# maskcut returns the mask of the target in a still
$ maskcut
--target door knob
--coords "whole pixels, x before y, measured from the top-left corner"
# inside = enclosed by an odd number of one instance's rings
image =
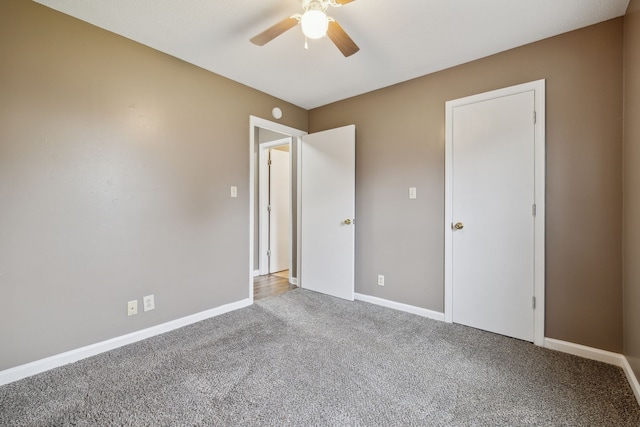
[[[352,220],[350,219],[345,219],[344,222],[344,224],[348,225],[352,224]]]
[[[456,229],[456,230],[460,230],[464,228],[464,224],[462,222],[458,222],[452,227]]]

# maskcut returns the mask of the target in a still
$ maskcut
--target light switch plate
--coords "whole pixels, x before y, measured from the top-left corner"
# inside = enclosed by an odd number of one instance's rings
[[[409,199],[416,199],[417,197],[417,192],[416,187],[410,187],[409,190]]]
[[[232,198],[237,198],[237,187],[235,186],[231,186],[230,189],[230,194]]]

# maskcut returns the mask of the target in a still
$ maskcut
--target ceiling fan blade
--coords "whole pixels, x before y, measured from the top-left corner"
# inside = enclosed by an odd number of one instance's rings
[[[263,32],[257,35],[250,39],[251,42],[259,46],[263,46],[264,45],[285,32],[298,24],[298,19],[292,17],[288,17],[269,28]]]
[[[334,0],[336,4],[344,5],[349,3],[353,1],[356,1],[354,0]]]
[[[327,33],[327,35],[336,46],[342,53],[345,57],[349,57],[359,51],[359,48],[352,40],[338,23],[334,21],[330,21]]]

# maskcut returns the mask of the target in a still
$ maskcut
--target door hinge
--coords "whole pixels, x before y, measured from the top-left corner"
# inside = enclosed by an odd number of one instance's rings
[[[270,212],[271,212],[271,205],[268,205],[267,207],[267,211]]]
[[[271,166],[272,164],[272,160],[270,159],[268,159],[268,166]]]
[[[532,215],[535,217],[537,214],[537,206],[534,202],[534,204],[532,204]]]
[[[534,295],[532,298],[532,308],[535,309],[536,307],[536,298]]]
[[[533,112],[533,123],[536,124],[537,122],[537,114],[535,110]]]
[[[267,250],[267,256],[270,257],[271,255],[271,250]]]

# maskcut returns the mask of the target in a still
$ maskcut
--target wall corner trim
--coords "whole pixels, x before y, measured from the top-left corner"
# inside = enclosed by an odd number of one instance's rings
[[[607,351],[586,346],[550,338],[544,338],[544,345],[545,348],[562,352],[589,359],[598,361],[616,366],[622,368],[625,374],[638,403],[640,404],[640,384],[625,356],[621,354]]]
[[[108,351],[130,344],[164,333],[235,310],[250,306],[253,302],[248,298],[194,314],[148,328],[76,349],[65,352],[26,364],[0,371],[0,386],[13,382],[68,364]]]
[[[445,318],[443,313],[438,312],[402,303],[392,301],[372,296],[356,293],[355,292],[354,299],[360,301],[365,302],[385,307],[413,314],[435,320],[444,322]]]
[[[626,357],[623,356],[623,365],[622,367],[624,371],[632,389],[637,400],[640,406],[640,383],[628,361]]]

